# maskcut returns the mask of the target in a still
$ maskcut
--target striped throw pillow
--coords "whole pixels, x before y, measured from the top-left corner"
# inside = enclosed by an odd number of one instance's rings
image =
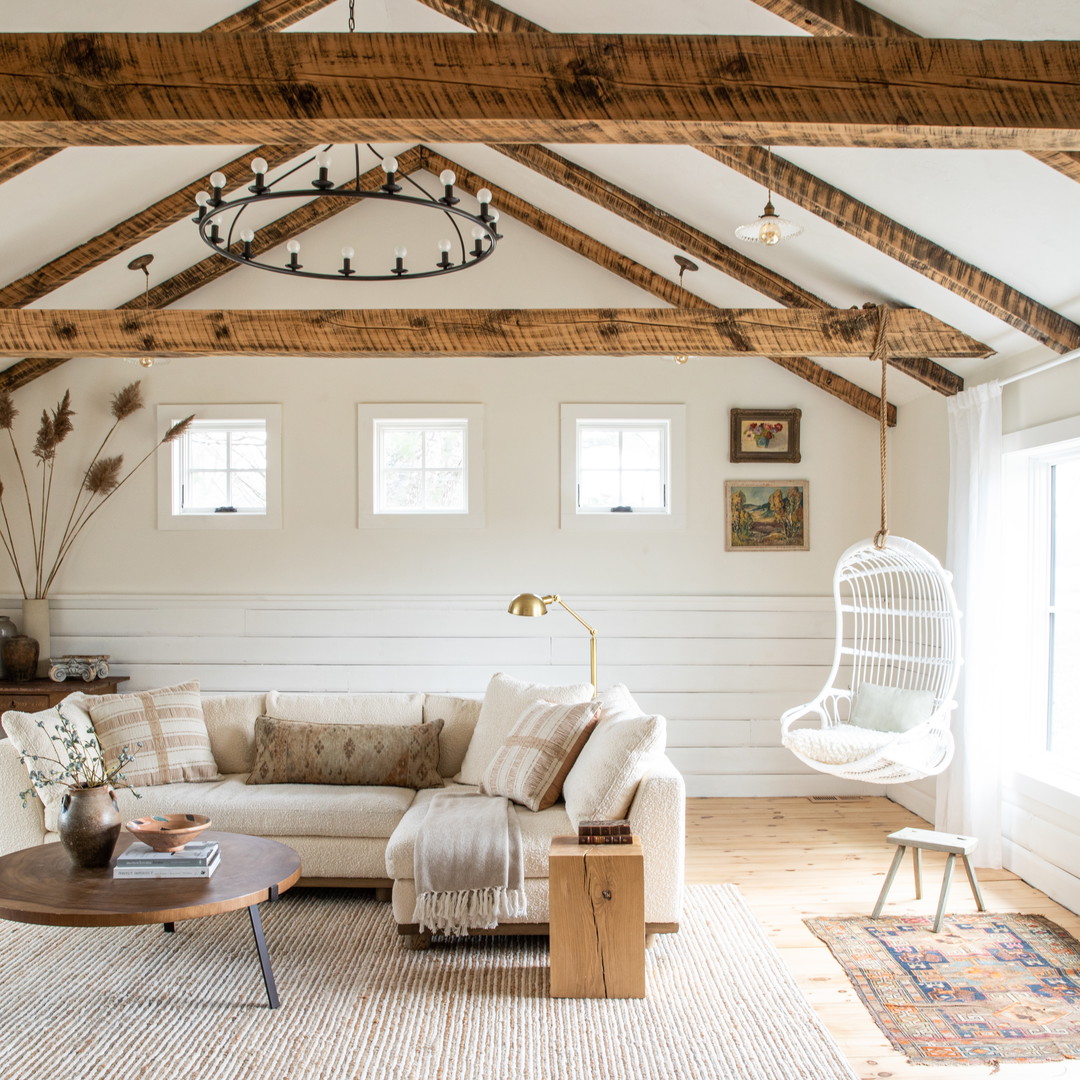
[[[123,770],[128,782],[133,787],[216,780],[221,777],[211,749],[202,709],[199,682],[193,681],[181,685],[142,692],[87,698],[91,720],[107,761],[113,760],[125,745],[134,756],[134,760]]]
[[[480,790],[485,794],[503,796],[534,811],[544,809],[554,804],[561,793],[563,782],[596,724],[601,706],[598,700],[563,706],[539,700],[529,706],[518,719],[481,777]]]

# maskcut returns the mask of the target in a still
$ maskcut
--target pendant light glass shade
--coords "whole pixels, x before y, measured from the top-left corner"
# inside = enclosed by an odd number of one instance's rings
[[[735,230],[736,237],[744,241],[772,246],[785,239],[799,235],[803,230],[800,226],[777,215],[770,194],[763,213],[753,222],[738,226]]]

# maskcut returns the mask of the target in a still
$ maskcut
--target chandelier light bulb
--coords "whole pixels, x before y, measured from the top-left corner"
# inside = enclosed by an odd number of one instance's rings
[[[443,170],[439,176],[439,182],[445,186],[453,186],[456,182],[456,176],[454,172],[450,170]]]
[[[332,158],[327,152],[322,152],[316,156],[316,163],[319,168],[329,168],[332,163]]]
[[[211,200],[211,195],[207,192],[201,191],[196,193],[195,200],[196,204],[201,208],[205,207]]]
[[[492,194],[490,190],[486,188],[481,188],[477,193],[477,199],[479,203],[484,204],[490,203],[492,198]]]
[[[240,239],[245,243],[251,243],[254,239],[255,234],[253,230],[249,229],[245,229],[240,231]]]
[[[252,172],[257,175],[263,175],[267,172],[269,167],[267,161],[261,157],[256,157],[251,163]]]
[[[301,246],[299,242],[295,240],[289,240],[286,245],[286,250],[291,254],[297,254],[301,251]]]
[[[342,259],[353,259],[355,255],[355,249],[349,246],[344,246],[341,250]]]
[[[384,158],[382,162],[382,168],[388,174],[397,172],[398,168],[398,160],[394,157]]]
[[[397,246],[394,250],[395,257],[399,259],[403,259],[407,256],[408,252],[406,247],[402,246]]]
[[[477,240],[482,240],[487,234],[485,230],[481,226],[477,225],[471,231],[471,236]]]
[[[220,189],[225,187],[227,183],[227,178],[223,172],[216,171],[210,175],[210,182],[213,187]]]
[[[452,247],[451,241],[447,239],[443,239],[438,242],[438,251],[449,253]]]

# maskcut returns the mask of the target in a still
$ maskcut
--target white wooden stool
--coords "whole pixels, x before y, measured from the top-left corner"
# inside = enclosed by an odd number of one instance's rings
[[[916,899],[922,897],[921,867],[921,849],[948,853],[937,912],[932,930],[937,933],[940,929],[951,884],[954,864],[957,855],[962,855],[970,886],[979,911],[986,910],[980,890],[969,856],[977,848],[978,838],[911,828],[906,828],[889,835],[886,840],[898,847],[872,914],[875,919],[880,915],[902,860],[906,848],[912,848],[914,866]]]

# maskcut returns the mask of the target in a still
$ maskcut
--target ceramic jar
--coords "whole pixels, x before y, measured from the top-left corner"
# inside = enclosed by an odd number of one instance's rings
[[[59,837],[73,863],[80,868],[101,868],[109,865],[120,831],[122,822],[118,804],[114,793],[109,786],[88,788],[69,788],[62,797],[58,821]]]

